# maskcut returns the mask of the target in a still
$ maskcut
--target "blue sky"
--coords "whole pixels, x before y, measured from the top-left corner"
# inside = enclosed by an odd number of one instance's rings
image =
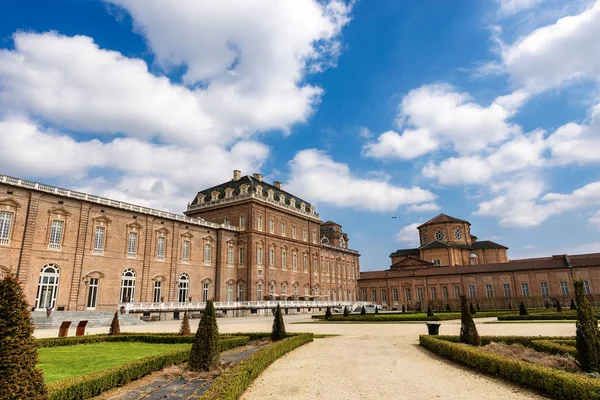
[[[442,212],[471,221],[476,236],[508,245],[510,258],[600,251],[600,91],[600,1],[523,0],[451,1],[299,0],[292,2],[229,0],[220,2],[108,1],[25,1],[4,3],[0,23],[0,172],[181,213],[198,190],[230,179],[233,168],[248,174],[261,171],[269,181],[280,180],[286,189],[316,204],[322,219],[338,221],[351,238],[350,245],[362,253],[362,270],[387,269],[391,251],[417,245],[416,225]]]

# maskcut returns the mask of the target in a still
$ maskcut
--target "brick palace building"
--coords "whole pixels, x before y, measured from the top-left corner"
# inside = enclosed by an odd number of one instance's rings
[[[548,301],[551,305],[555,300],[568,305],[573,294],[573,279],[582,279],[586,291],[593,300],[600,291],[600,253],[577,255],[554,255],[549,257],[514,260],[508,259],[506,246],[490,241],[479,241],[470,231],[470,222],[441,214],[418,227],[421,247],[398,250],[390,255],[391,265],[388,270],[361,273],[358,283],[360,288],[359,299],[379,304],[388,309],[398,309],[405,305],[409,310],[421,305],[432,304],[434,308],[443,309],[448,303],[455,311],[459,305],[459,295],[464,294],[485,308],[506,308],[510,302],[514,308],[523,300],[529,307],[541,307]]]
[[[15,274],[23,285],[30,306],[40,309],[62,307],[66,310],[115,309],[119,304],[131,302],[201,302],[211,299],[222,302],[255,301],[267,299],[353,301],[357,298],[357,279],[359,275],[359,253],[348,248],[349,239],[340,225],[330,221],[323,223],[311,204],[283,190],[281,183],[268,184],[260,174],[242,177],[239,171],[234,171],[233,180],[199,192],[188,206],[184,216],[6,176],[0,174],[0,274]]]

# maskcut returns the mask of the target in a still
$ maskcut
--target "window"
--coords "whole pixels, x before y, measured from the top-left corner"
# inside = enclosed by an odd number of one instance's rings
[[[270,248],[269,251],[269,266],[272,267],[275,265],[275,252],[274,248]]]
[[[386,289],[381,289],[381,297],[382,303],[387,303],[387,293]]]
[[[293,256],[293,270],[297,270],[297,254],[294,253]]]
[[[281,253],[282,269],[286,269],[287,268],[286,261],[287,263],[286,256],[286,251],[284,250],[283,249]]]
[[[474,285],[470,285],[469,288],[469,297],[471,298],[475,298],[476,296],[476,287]]]
[[[443,231],[438,231],[435,233],[435,237],[437,241],[443,241],[444,239],[444,235]]]
[[[165,254],[165,237],[163,236],[159,236],[157,240],[157,259],[162,260],[164,260]]]
[[[560,283],[561,291],[562,295],[567,296],[569,295],[568,283],[565,281],[560,281]]]
[[[528,297],[529,295],[529,288],[528,283],[521,283],[522,290],[522,294],[524,297]]]
[[[409,303],[411,302],[411,289],[407,287],[406,289],[405,287],[405,294],[406,302]]]
[[[270,233],[274,233],[274,222],[271,218],[271,220],[269,220],[269,231]]]
[[[448,288],[447,286],[443,286],[442,289],[442,296],[443,300],[448,300],[449,296]]]
[[[257,263],[258,265],[262,265],[263,261],[263,256],[262,249],[263,251],[262,247],[257,247]]]
[[[285,236],[285,223],[282,223],[281,226],[281,235]]]
[[[262,283],[258,283],[257,286],[257,301],[261,301],[263,296],[262,295],[262,291],[263,287]]]
[[[308,256],[309,255],[305,254],[303,256],[303,270],[306,271],[307,271],[308,263]]]
[[[104,249],[105,227],[96,227],[94,238],[94,243],[93,254],[103,254],[104,250]]]
[[[47,264],[41,269],[36,300],[36,308],[39,309],[54,308],[58,291],[60,272],[59,267],[54,264]]]
[[[12,220],[13,213],[4,211],[0,211],[0,245],[8,245],[10,237],[9,238]]]
[[[263,227],[262,220],[262,216],[258,216],[257,219],[257,229],[260,231],[262,231]]]
[[[154,283],[153,300],[156,304],[157,303],[161,302],[161,293],[162,281],[155,281]]]
[[[240,220],[239,225],[240,223],[240,228],[241,230],[245,230],[246,224],[246,217],[244,216],[240,216]]]
[[[548,296],[548,287],[547,282],[540,282],[541,295],[544,296]]]
[[[275,294],[275,287],[274,283],[271,283],[269,287],[269,292],[271,297],[273,297]]]
[[[99,278],[90,278],[89,283],[89,287],[87,304],[87,308],[90,309],[96,309],[98,290],[99,282]]]
[[[441,260],[439,259],[433,259],[432,262],[435,267],[439,267],[441,264]]]
[[[296,227],[294,226],[292,226],[292,238],[296,239],[294,238],[296,238]]]
[[[454,296],[455,298],[459,298],[461,294],[460,286],[454,286]]]
[[[126,269],[122,275],[121,287],[120,298],[120,303],[134,302],[135,289],[136,283],[136,275],[134,269]]]
[[[417,298],[418,302],[422,302],[423,300],[423,288],[419,287],[418,289],[417,287]]]
[[[313,231],[311,235],[312,237],[312,242],[315,243],[316,243],[317,239],[316,241],[316,233]]]
[[[226,225],[230,225],[230,219],[226,218],[225,220],[224,218],[224,224]]]
[[[210,264],[211,260],[211,245],[210,243],[206,243],[204,249],[204,260],[205,264]]]
[[[233,246],[229,246],[228,248],[227,257],[227,262],[229,266],[233,266],[234,262],[234,250]]]
[[[374,289],[372,289],[372,294],[371,292],[372,298],[372,302],[374,302],[374,304],[377,300],[377,291]]]
[[[207,282],[203,283],[203,302],[207,302],[209,298],[209,283],[205,283]]]
[[[263,271],[261,266],[257,267],[257,274],[258,276],[262,276],[263,275]]]
[[[366,289],[362,289],[362,301],[366,302],[367,300],[368,302],[367,297],[367,291]]]
[[[307,233],[306,229],[303,229],[303,240],[306,241],[307,239]]]
[[[190,252],[190,242],[188,239],[184,239],[182,243],[182,262],[186,263],[189,262]]]
[[[189,290],[189,277],[186,273],[182,273],[179,278],[178,285],[178,302],[188,302],[189,300],[188,296]]]
[[[397,288],[393,288],[392,290],[393,294],[393,301],[394,303],[398,303],[398,290]]]
[[[239,264],[242,265],[245,263],[245,248],[243,247],[242,246],[239,250]]]
[[[227,283],[227,302],[232,302],[233,300],[233,284],[229,283],[228,285]]]
[[[437,300],[437,292],[436,287],[432,287],[430,288],[431,296],[431,300]]]
[[[52,220],[51,227],[49,246],[48,245],[49,250],[61,250],[62,236],[64,221],[60,220]]]
[[[131,258],[135,258],[137,251],[138,232],[130,232],[128,238],[128,257]]]
[[[293,286],[293,295],[295,300],[297,300],[298,292],[298,288],[297,284]]]
[[[511,295],[510,284],[503,284],[503,287],[504,297],[510,297]]]
[[[485,286],[486,292],[486,296],[489,298],[493,297],[493,290],[492,285],[488,285],[490,284],[486,285]]]
[[[244,301],[244,285],[243,283],[239,283],[238,286],[238,297],[237,301]]]
[[[282,296],[287,296],[287,285],[286,283],[282,283]]]
[[[589,287],[589,282],[586,280],[584,280],[583,283],[584,288],[584,292],[586,295],[590,295],[591,294],[590,285]]]

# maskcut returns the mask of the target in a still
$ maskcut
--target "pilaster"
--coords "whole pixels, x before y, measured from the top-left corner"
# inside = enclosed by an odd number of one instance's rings
[[[79,296],[81,289],[81,280],[87,235],[88,228],[89,214],[91,206],[90,204],[82,202],[80,206],[80,215],[77,240],[76,243],[75,255],[69,300],[69,310],[77,310],[79,305],[79,309],[84,309],[85,305],[78,302]]]
[[[29,193],[29,198],[27,210],[26,222],[24,230],[23,238],[19,260],[19,263],[17,267],[17,277],[20,283],[25,286],[28,280],[28,276],[30,265],[31,255],[38,214],[39,202],[42,194],[31,191]]]

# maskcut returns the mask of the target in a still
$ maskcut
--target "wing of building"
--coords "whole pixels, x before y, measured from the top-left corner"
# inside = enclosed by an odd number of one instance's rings
[[[581,279],[588,294],[600,293],[600,253],[577,255],[555,255],[541,258],[509,260],[506,246],[488,240],[480,241],[470,232],[471,224],[467,221],[444,214],[440,214],[418,227],[420,247],[398,250],[390,254],[391,265],[388,270],[361,273],[359,281],[360,300],[381,304],[384,308],[397,309],[404,306],[411,310],[430,303],[436,309],[444,309],[449,305],[453,310],[458,310],[460,294],[465,295],[486,308],[505,308],[511,305],[515,308],[522,300],[529,306],[538,307],[558,301],[569,303],[572,293],[574,279]]]
[[[184,216],[7,176],[0,174],[0,274],[15,274],[23,285],[30,305],[38,309],[62,307],[66,310],[115,309],[119,304],[133,302],[201,302],[211,298],[222,302],[255,301],[269,299],[351,301],[356,300],[360,253],[348,247],[349,239],[340,225],[329,221],[324,224],[311,204],[283,190],[281,183],[267,184],[260,174],[242,177],[239,171],[234,171],[233,180],[199,192],[188,206]]]

